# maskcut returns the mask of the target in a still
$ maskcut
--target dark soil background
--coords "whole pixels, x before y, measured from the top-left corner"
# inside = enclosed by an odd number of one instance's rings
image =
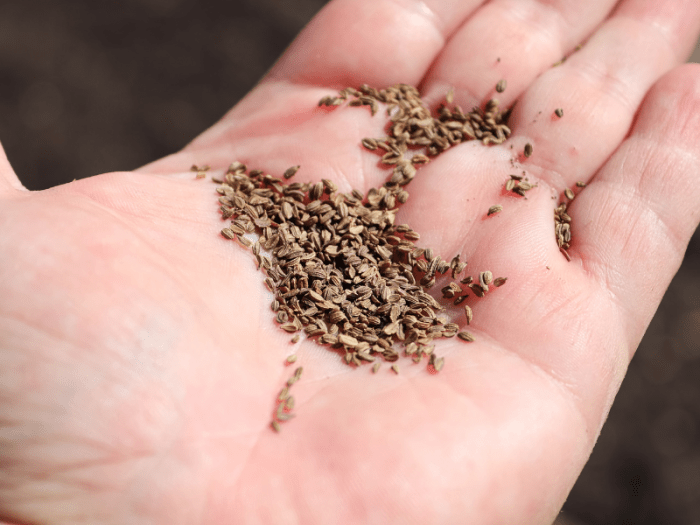
[[[132,169],[176,151],[218,119],[253,86],[306,23],[325,4],[325,0],[123,0],[115,3],[92,0],[0,0],[0,137],[11,163],[28,189],[38,190],[103,172]],[[673,281],[632,364],[592,456],[565,505],[560,523],[587,525],[700,525],[700,236],[697,232],[679,272]],[[694,59],[700,62],[700,47]]]

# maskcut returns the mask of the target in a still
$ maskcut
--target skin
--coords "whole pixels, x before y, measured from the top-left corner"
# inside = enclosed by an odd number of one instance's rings
[[[551,524],[589,456],[629,363],[700,219],[697,182],[700,153],[700,67],[683,64],[700,31],[700,5],[697,0],[543,1],[334,0],[316,17],[258,86],[220,121],[180,152],[132,172],[108,173],[39,192],[26,192],[3,156],[0,171],[0,519],[19,524],[424,524]],[[447,258],[460,253],[470,275],[487,269],[509,281],[480,300],[472,297],[474,344],[444,339],[435,344],[446,365],[437,377],[404,358],[397,377],[385,364],[377,374],[343,365],[339,355],[304,339],[296,347],[274,323],[268,293],[249,253],[217,234],[222,223],[213,184],[187,171],[194,162],[222,170],[235,159],[277,175],[299,163],[298,181],[334,180],[342,191],[380,186],[389,174],[359,143],[364,136],[384,136],[384,111],[371,118],[367,108],[317,108],[316,101],[347,85],[412,83],[434,107],[452,85],[456,102],[466,109],[490,99],[502,77],[509,85],[498,97],[505,107],[518,100],[510,122],[514,135],[502,145],[485,147],[475,141],[452,148],[420,170],[396,219],[422,233],[420,243]],[[574,238],[568,263],[556,247],[551,213],[562,191],[577,181],[588,182],[570,206]],[[304,367],[303,379],[293,386],[297,417],[276,434],[269,427],[275,396],[298,364]],[[502,191],[509,173],[524,171],[538,185],[523,199]],[[585,40],[586,44],[555,69],[550,66]],[[502,203],[502,213],[486,218],[488,207]],[[527,141],[535,148],[529,160],[520,155]],[[294,351],[300,359],[290,368],[282,363]],[[464,325],[460,307],[449,314]],[[552,116],[562,106],[564,118]]]

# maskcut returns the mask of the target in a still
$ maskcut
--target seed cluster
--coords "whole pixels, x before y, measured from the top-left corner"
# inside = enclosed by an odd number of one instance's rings
[[[505,187],[506,191],[510,191],[524,197],[526,192],[537,186],[537,185],[529,182],[527,177],[523,175],[512,174],[506,182]]]
[[[567,212],[568,202],[562,201],[554,211],[555,234],[558,246],[565,257],[569,262],[571,259],[568,250],[570,246],[572,236],[571,231],[571,217]],[[565,188],[564,195],[569,202],[574,201],[575,195],[571,188]],[[577,182],[576,187],[584,187],[587,185],[583,182]]]
[[[287,380],[285,387],[281,390],[276,399],[276,407],[274,416],[271,422],[271,427],[277,432],[281,431],[280,423],[289,420],[296,416],[292,412],[295,405],[295,401],[294,397],[290,395],[290,390],[293,384],[297,382],[301,377],[303,371],[303,367],[297,367],[293,375]]]
[[[405,187],[415,177],[418,167],[455,144],[476,139],[485,144],[498,144],[511,135],[496,101],[492,99],[483,110],[476,108],[466,114],[460,108],[441,105],[434,119],[415,87],[402,84],[381,90],[364,85],[358,89],[346,88],[334,97],[323,97],[320,106],[368,106],[374,115],[384,103],[390,120],[387,137],[362,139],[364,148],[382,153],[382,163],[394,169],[384,186],[370,189],[366,195],[357,190],[343,194],[328,178],[316,183],[289,182],[301,168],[293,165],[280,178],[249,168],[239,161],[231,164],[217,188],[222,216],[231,222],[220,234],[251,250],[274,298],[271,307],[281,328],[297,337],[299,331],[340,352],[347,364],[373,363],[372,371],[376,373],[382,360],[394,363],[391,368],[398,375],[396,340],[404,345],[405,354],[417,363],[427,356],[430,372],[440,371],[445,359],[434,355],[433,339],[456,336],[464,342],[474,341],[474,336],[440,314],[445,308],[427,292],[447,272],[455,281],[468,264],[457,255],[447,262],[429,248],[417,247],[420,235],[406,224],[394,224],[398,205],[409,199]],[[491,272],[480,272],[476,282],[470,275],[443,288],[443,296],[459,304],[471,293],[482,298],[492,286],[505,284],[506,278],[494,279]],[[279,422],[290,418],[289,384],[280,393],[272,427],[279,431]],[[472,323],[472,309],[465,305],[466,323]],[[423,148],[428,155],[414,151]]]

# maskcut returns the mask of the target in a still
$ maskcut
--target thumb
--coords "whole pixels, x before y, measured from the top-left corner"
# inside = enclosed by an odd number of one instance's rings
[[[26,191],[26,188],[22,184],[12,168],[1,145],[0,146],[0,196],[11,193],[12,191],[21,190]]]

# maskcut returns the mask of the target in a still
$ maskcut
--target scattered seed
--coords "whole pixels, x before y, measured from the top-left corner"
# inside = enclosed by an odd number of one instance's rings
[[[281,431],[281,427],[279,423],[277,421],[273,420],[271,422],[271,427],[274,431],[279,433]]]
[[[566,188],[565,191],[565,195],[569,200],[573,200],[575,196],[573,192],[570,188]]]
[[[373,373],[377,373],[381,365],[381,363],[377,361],[377,362],[374,363],[372,367],[372,371]]]
[[[528,158],[532,155],[533,151],[533,147],[532,144],[528,143],[527,143],[524,148],[524,155],[527,159]]]
[[[507,280],[507,278],[505,277],[499,277],[495,279],[494,278],[493,284],[495,287],[499,287],[503,285]]]
[[[298,357],[294,354],[290,355],[286,358],[286,363],[289,364],[296,362],[297,358]]]
[[[587,184],[585,182],[581,181],[577,181],[576,184],[577,187],[583,188],[587,186]]]
[[[466,320],[468,325],[470,324],[473,318],[473,314],[472,310],[469,305],[465,305],[464,308]]]
[[[557,117],[562,118],[564,113],[562,108],[558,108],[554,110]]]
[[[394,373],[398,375],[399,373],[399,368],[397,364],[393,364],[391,367],[391,369]]]
[[[450,87],[446,95],[446,101],[448,104],[452,104],[454,100],[454,88],[452,87]]]
[[[283,176],[285,179],[289,179],[293,177],[297,172],[300,168],[300,167],[301,166],[297,165],[289,168],[284,172]]]
[[[507,82],[505,79],[501,79],[497,84],[496,86],[496,90],[499,94],[500,93],[504,92],[507,86]]]
[[[466,342],[472,342],[475,340],[473,335],[471,333],[464,331],[462,331],[457,333],[457,337]]]
[[[489,208],[487,214],[489,216],[494,214],[499,213],[503,210],[503,206],[499,204],[498,205],[494,205]]]
[[[291,343],[295,344],[299,342],[300,337],[299,334],[297,334],[293,336],[291,340]]]

